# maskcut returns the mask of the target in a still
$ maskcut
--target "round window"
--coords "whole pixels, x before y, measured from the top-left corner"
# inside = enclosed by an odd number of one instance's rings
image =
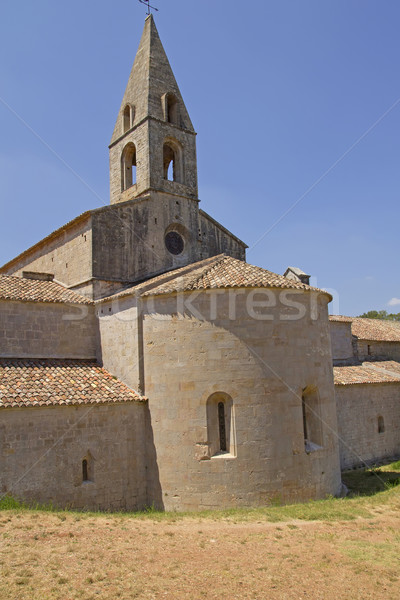
[[[184,241],[181,235],[175,231],[169,231],[165,236],[165,244],[167,249],[170,253],[174,255],[178,255],[182,253],[184,248]]]

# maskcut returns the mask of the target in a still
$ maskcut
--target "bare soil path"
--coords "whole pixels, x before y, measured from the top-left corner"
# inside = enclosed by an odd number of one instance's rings
[[[146,518],[123,515],[83,515],[65,512],[56,513],[35,511],[0,511],[0,600],[93,600],[99,598],[107,600],[187,600],[218,599],[265,600],[400,599],[400,497],[392,494],[389,502],[371,505],[368,516],[349,520],[308,521],[300,519],[273,523],[256,514],[244,521],[241,516]]]

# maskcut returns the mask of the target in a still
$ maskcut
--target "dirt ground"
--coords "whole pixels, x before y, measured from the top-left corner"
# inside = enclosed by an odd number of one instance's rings
[[[0,511],[0,600],[86,600],[101,599],[180,600],[225,599],[229,600],[312,599],[396,599],[400,597],[399,559],[400,553],[400,525],[399,502],[392,502],[371,507],[368,517],[345,520],[308,521],[296,520],[272,523],[258,516],[244,521],[234,516],[225,517],[139,518],[121,515],[80,515],[76,513],[59,513],[27,511]]]

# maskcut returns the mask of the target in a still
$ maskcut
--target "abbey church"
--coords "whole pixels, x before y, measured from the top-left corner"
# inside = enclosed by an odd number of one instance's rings
[[[199,207],[195,131],[152,18],[149,14],[117,118],[110,146],[110,205],[82,213],[0,268],[0,493],[27,500],[83,509],[136,510],[149,506],[167,510],[190,510],[264,505],[273,502],[295,502],[341,494],[341,470],[400,455],[400,324],[328,315],[329,293],[309,286],[307,274],[294,267],[279,275],[246,262],[246,244]]]

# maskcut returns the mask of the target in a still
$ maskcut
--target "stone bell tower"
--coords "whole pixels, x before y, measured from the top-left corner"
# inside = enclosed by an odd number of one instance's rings
[[[93,299],[103,298],[132,284],[222,253],[244,260],[246,245],[224,227],[199,208],[197,180],[196,135],[168,60],[160,40],[152,15],[146,18],[142,37],[118,115],[110,146],[110,177],[111,199],[110,205],[87,211],[5,265],[1,272],[9,274],[21,274],[25,271],[52,274],[57,281]]]
[[[195,132],[156,28],[153,16],[149,15],[146,19],[143,33],[117,119],[110,146],[110,180],[111,204],[127,201],[141,197],[149,192],[160,192],[197,200],[198,196]]]

